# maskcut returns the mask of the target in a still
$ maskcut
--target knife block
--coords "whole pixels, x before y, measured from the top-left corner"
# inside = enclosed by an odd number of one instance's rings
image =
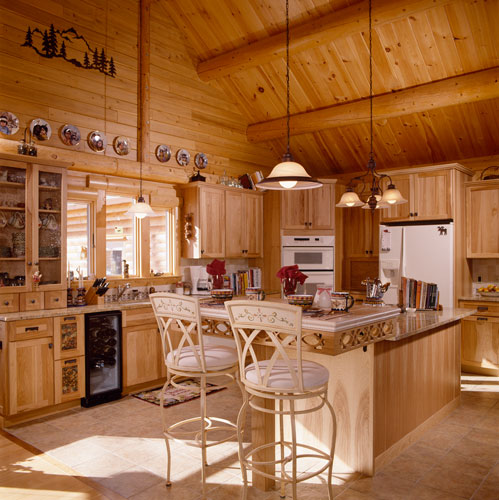
[[[89,305],[100,305],[104,304],[104,296],[98,296],[96,293],[97,288],[91,287],[87,292],[85,296],[86,304]]]

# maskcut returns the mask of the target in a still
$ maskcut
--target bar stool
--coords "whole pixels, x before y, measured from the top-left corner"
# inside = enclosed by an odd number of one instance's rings
[[[169,439],[192,439],[185,444],[202,448],[202,488],[205,493],[207,448],[233,439],[237,434],[236,424],[225,419],[207,416],[206,394],[207,380],[214,377],[227,377],[227,384],[212,383],[210,388],[215,389],[225,388],[236,382],[240,385],[238,375],[238,359],[236,347],[224,344],[210,343],[206,346],[203,338],[199,302],[197,298],[182,296],[174,293],[160,292],[149,295],[160,332],[162,343],[164,360],[167,370],[167,379],[160,393],[160,406],[163,429],[167,451],[167,475],[166,486],[170,486],[171,456]],[[199,380],[199,390],[189,385],[189,390],[198,390],[200,394],[200,416],[183,420],[168,426],[166,419],[164,406],[164,394],[169,385],[179,388],[183,387],[181,381],[186,378]],[[207,443],[207,433],[211,431],[231,431],[230,435],[213,442]],[[197,430],[181,429],[186,425],[199,422],[201,427]]]
[[[301,338],[302,309],[298,307],[276,302],[230,301],[225,303],[236,342],[240,363],[240,378],[245,390],[243,404],[238,416],[238,431],[239,455],[244,485],[242,499],[247,499],[247,469],[281,483],[281,497],[285,498],[285,487],[289,482],[292,486],[293,499],[297,500],[297,484],[320,474],[328,468],[328,497],[332,500],[334,492],[331,485],[336,433],[336,417],[333,409],[327,398],[329,371],[320,364],[302,359]],[[297,443],[296,434],[296,416],[320,410],[324,405],[329,409],[332,420],[333,430],[329,453],[303,443]],[[257,411],[278,415],[280,434],[279,440],[246,450],[243,449],[242,428],[248,406]],[[316,458],[321,465],[315,470],[298,477],[297,461],[301,458]],[[279,447],[281,455],[274,460],[256,460],[253,455],[266,449]],[[258,359],[254,343],[257,342],[274,348],[272,356],[264,360]],[[273,466],[280,464],[281,471],[279,476],[258,469],[258,466]],[[289,417],[291,432],[291,440],[284,440],[284,417]],[[306,408],[296,408],[296,402],[310,400]],[[274,409],[265,404],[265,400],[274,400]],[[251,363],[245,366],[244,361],[249,356]],[[291,464],[291,471],[286,469],[287,464]],[[289,357],[293,352],[295,360]],[[263,403],[256,398],[262,398]]]

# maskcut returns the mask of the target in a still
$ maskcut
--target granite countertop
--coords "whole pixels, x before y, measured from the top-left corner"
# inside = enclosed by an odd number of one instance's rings
[[[407,338],[462,319],[476,313],[476,309],[455,308],[447,308],[441,311],[418,311],[402,313],[398,316],[394,322],[394,335],[386,340],[389,341],[396,341]]]
[[[490,296],[475,295],[471,296],[465,296],[459,297],[459,300],[466,301],[470,301],[491,302],[499,302],[499,296]]]
[[[58,309],[50,309],[0,314],[0,321],[16,321],[52,317],[73,315],[107,311],[133,309],[150,306],[150,300],[145,301],[115,302],[106,303],[102,305],[91,305],[76,307],[70,307]]]

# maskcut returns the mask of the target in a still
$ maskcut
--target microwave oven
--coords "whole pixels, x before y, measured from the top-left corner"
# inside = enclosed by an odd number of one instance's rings
[[[334,271],[334,236],[310,236],[282,236],[282,266],[298,265],[301,271]]]

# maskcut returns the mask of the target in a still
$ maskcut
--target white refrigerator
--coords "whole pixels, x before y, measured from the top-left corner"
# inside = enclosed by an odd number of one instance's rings
[[[380,247],[379,270],[382,283],[391,282],[390,286],[382,299],[388,304],[397,304],[400,285],[402,276],[431,283],[436,283],[439,291],[439,303],[444,307],[454,307],[454,228],[452,222],[443,224],[427,223],[418,223],[399,225],[399,223],[380,225]]]

